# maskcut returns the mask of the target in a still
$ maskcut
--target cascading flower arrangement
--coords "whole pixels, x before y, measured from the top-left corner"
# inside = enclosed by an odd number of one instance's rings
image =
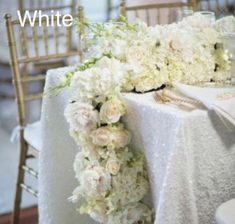
[[[71,100],[66,109],[65,115],[70,125],[70,133],[81,148],[75,159],[74,168],[79,185],[74,191],[71,200],[76,203],[81,197],[85,199],[84,205],[80,208],[80,212],[89,214],[92,218],[100,223],[115,224],[130,224],[140,222],[147,223],[151,223],[151,211],[142,201],[149,189],[147,173],[144,167],[144,159],[143,155],[132,150],[129,144],[131,139],[131,135],[120,120],[122,116],[126,113],[126,108],[121,99],[120,92],[123,79],[125,75],[125,68],[118,60],[105,56],[96,62],[94,66],[84,71],[78,72],[74,75],[71,81],[70,86],[72,92]]]
[[[92,48],[93,55],[83,64],[74,71],[65,75],[58,89],[69,87],[70,95],[70,100],[65,111],[65,116],[70,126],[70,134],[75,140],[79,147],[79,151],[75,159],[74,168],[78,184],[70,199],[75,203],[82,201],[83,203],[79,210],[82,214],[89,214],[91,218],[102,224],[124,224],[151,223],[152,211],[142,200],[149,191],[149,183],[143,155],[130,147],[131,135],[122,121],[122,117],[127,113],[127,109],[120,93],[132,91],[144,92],[158,88],[177,80],[184,83],[192,84],[200,82],[225,81],[232,78],[229,68],[229,59],[224,51],[220,35],[206,18],[198,16],[191,16],[176,24],[162,26],[148,27],[142,22],[128,24],[124,18],[123,23],[94,24],[85,22],[83,25],[89,28],[93,35],[93,39],[89,39],[88,43],[95,44]]]

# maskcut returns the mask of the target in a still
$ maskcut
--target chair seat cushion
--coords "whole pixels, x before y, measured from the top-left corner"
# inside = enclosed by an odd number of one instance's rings
[[[27,142],[32,146],[39,151],[42,149],[42,145],[41,130],[41,125],[39,121],[31,124],[28,124],[25,128],[24,133],[24,137]]]
[[[233,199],[226,202],[219,206],[219,207],[216,212],[215,216],[216,222],[216,224],[235,224],[235,199]]]

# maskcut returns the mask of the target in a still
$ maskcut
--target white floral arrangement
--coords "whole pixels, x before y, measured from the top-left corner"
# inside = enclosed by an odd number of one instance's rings
[[[160,88],[165,85],[170,85],[172,81],[178,81],[189,84],[205,82],[223,82],[231,79],[232,75],[229,71],[230,65],[229,58],[223,48],[220,34],[207,19],[198,15],[188,17],[176,24],[149,27],[144,23],[129,24],[123,19],[123,23],[93,24],[89,23],[79,24],[88,27],[94,37],[86,42],[93,44],[93,55],[73,72],[66,74],[57,90],[68,86],[70,91],[70,100],[65,111],[65,116],[70,126],[70,134],[75,140],[79,147],[79,151],[75,159],[74,168],[78,184],[70,199],[75,203],[82,201],[82,205],[79,210],[83,214],[87,214],[98,223],[107,224],[125,224],[152,223],[152,210],[145,204],[143,199],[149,191],[149,185],[147,172],[145,166],[144,156],[133,149],[130,144],[131,140],[131,134],[125,127],[122,118],[127,112],[126,106],[122,99],[121,93],[132,91],[144,92]]]

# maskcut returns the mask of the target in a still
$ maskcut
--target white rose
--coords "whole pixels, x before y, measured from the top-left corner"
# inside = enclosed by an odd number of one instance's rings
[[[119,129],[121,130],[116,131],[114,135],[113,140],[114,143],[117,148],[121,148],[124,147],[129,144],[131,140],[131,136],[130,132],[124,129]]]
[[[118,160],[114,159],[109,159],[106,164],[106,169],[109,173],[113,175],[117,175],[120,169],[120,164]]]
[[[104,167],[94,166],[89,169],[88,169],[81,173],[80,182],[85,194],[92,197],[104,196],[106,193],[111,187],[111,177],[109,173],[105,171]]]
[[[106,125],[105,127],[101,127],[93,131],[92,131],[90,136],[92,140],[93,144],[97,145],[98,146],[106,146],[112,143],[112,133],[108,127]]]
[[[167,43],[168,46],[167,47],[175,53],[176,53],[182,56],[185,61],[189,62],[193,62],[193,47],[192,49],[193,42],[192,37],[184,31],[180,31],[178,30],[173,32],[172,32],[168,38]]]
[[[110,100],[104,103],[101,108],[100,111],[100,118],[101,122],[109,124],[118,122],[123,114],[124,114],[124,106],[122,102],[118,99],[117,98]]]
[[[140,46],[133,46],[128,48],[127,49],[126,53],[127,59],[127,61],[134,61],[138,62],[142,61],[143,55],[146,53],[142,50],[145,50]]]
[[[70,103],[67,107],[65,111],[65,115],[70,125],[70,128],[77,131],[91,130],[95,129],[97,126],[97,125],[99,122],[98,112],[95,110],[94,110],[93,106],[87,103],[82,103],[76,102],[74,103]]]
[[[169,44],[169,48],[173,50],[173,51],[177,51],[181,52],[183,49],[183,44],[180,39],[176,38],[170,38],[168,44]]]
[[[102,224],[107,222],[106,208],[106,204],[101,202],[97,202],[95,206],[88,210],[88,214],[89,214],[91,218],[100,223],[102,223]]]

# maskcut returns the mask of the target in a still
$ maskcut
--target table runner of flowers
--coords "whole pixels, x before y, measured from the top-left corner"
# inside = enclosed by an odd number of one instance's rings
[[[131,147],[131,134],[125,127],[122,118],[127,112],[127,108],[121,97],[121,92],[144,92],[168,86],[174,81],[190,84],[209,82],[219,83],[228,81],[233,78],[230,69],[230,60],[228,52],[224,50],[221,35],[211,21],[199,15],[194,15],[184,19],[180,22],[168,25],[157,25],[153,27],[149,27],[141,21],[130,25],[123,17],[121,23],[94,24],[87,22],[82,24],[78,23],[78,28],[85,26],[90,31],[89,35],[83,37],[92,52],[89,59],[83,64],[78,66],[74,71],[65,75],[57,89],[69,88],[70,99],[65,111],[65,116],[70,126],[70,133],[78,145],[78,151],[74,163],[75,174],[78,181],[78,185],[73,192],[70,201],[83,203],[79,209],[80,213],[87,214],[98,223],[107,224],[123,224],[152,223],[153,212],[150,206],[146,204],[143,200],[150,190],[144,156]]]

